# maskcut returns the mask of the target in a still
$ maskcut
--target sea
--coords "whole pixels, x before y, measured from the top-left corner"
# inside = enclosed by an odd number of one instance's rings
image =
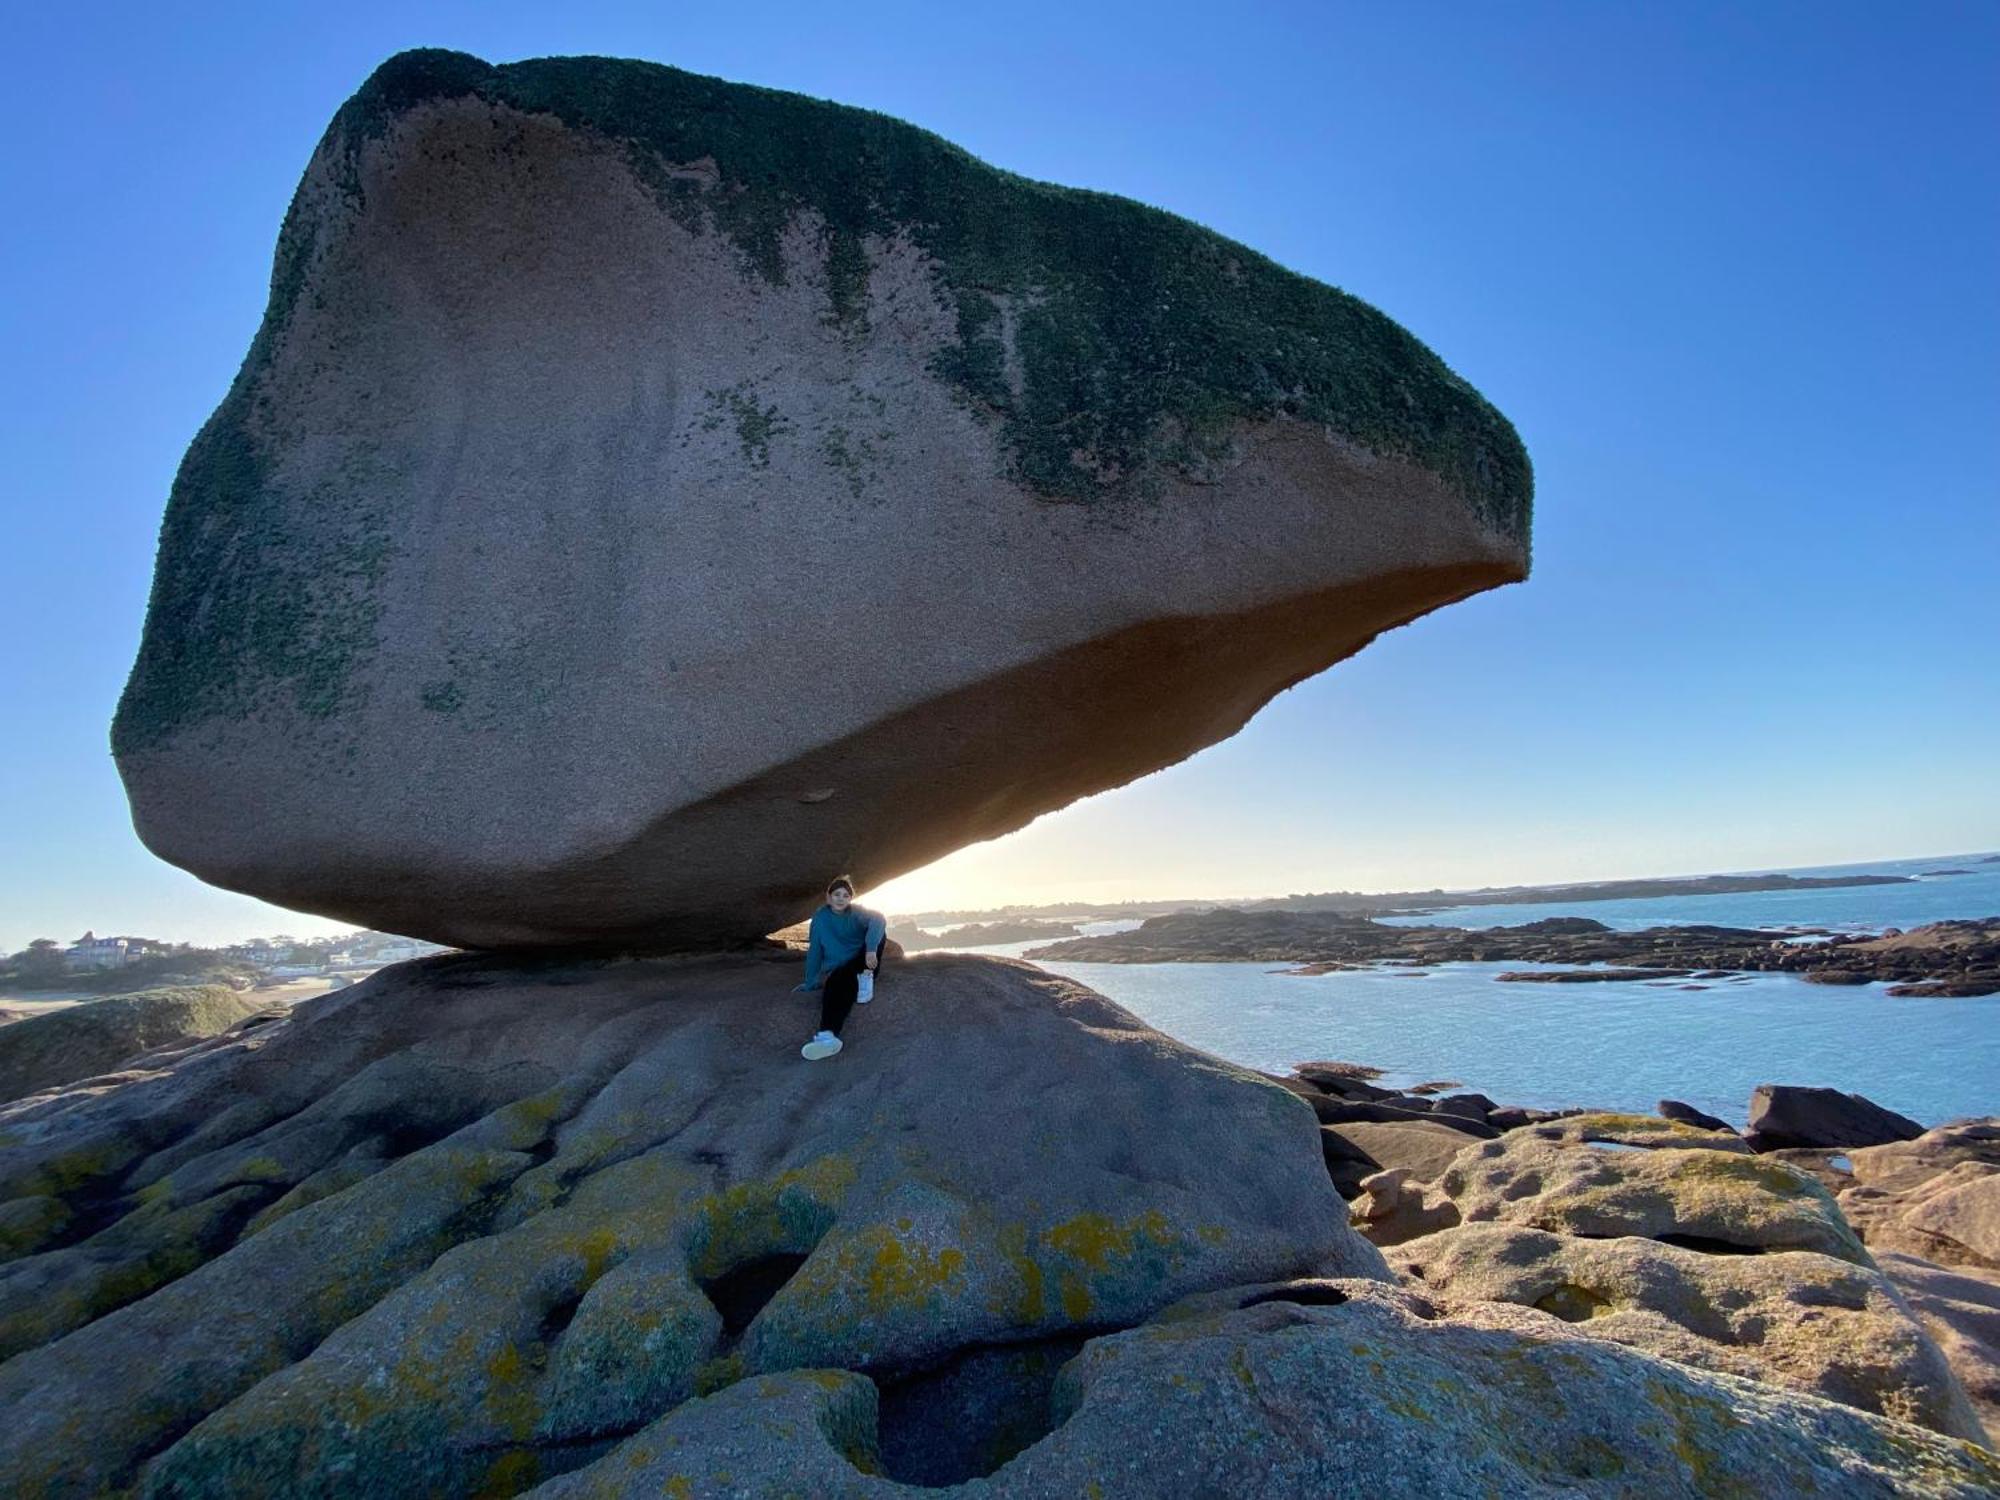
[[[1381,1067],[1385,1086],[1452,1081],[1509,1105],[1651,1111],[1662,1098],[1676,1098],[1742,1126],[1752,1090],[1760,1083],[1811,1084],[1857,1093],[1929,1125],[1967,1116],[2000,1114],[2000,995],[1960,999],[1889,997],[1886,984],[1822,987],[1788,975],[1749,975],[1686,989],[1683,982],[1497,983],[1494,976],[1522,963],[1453,963],[1416,971],[1388,968],[1296,978],[1274,963],[1107,964],[1042,961],[1039,966],[1100,991],[1168,1035],[1239,1064],[1280,1073],[1307,1059],[1345,1060]],[[1815,890],[1451,908],[1390,921],[1480,928],[1572,914],[1622,929],[1681,923],[1865,931],[2000,914],[2000,867],[1977,854],[1755,873],[1913,876],[1913,883]],[[961,950],[1018,957],[1039,943],[1013,943]],[[1128,930],[1136,921],[1081,924],[1087,935]]]

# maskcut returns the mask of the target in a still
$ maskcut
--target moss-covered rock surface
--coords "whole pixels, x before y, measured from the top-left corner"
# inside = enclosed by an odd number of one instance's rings
[[[1051,1390],[1048,1435],[997,1473],[946,1490],[965,1497],[1096,1497],[1100,1500],[1253,1495],[1279,1500],[1366,1500],[1444,1496],[1609,1497],[1969,1497],[1992,1493],[2000,1465],[1986,1450],[1831,1403],[1682,1367],[1628,1350],[1572,1338],[1554,1319],[1499,1306],[1462,1320],[1376,1282],[1320,1282],[1243,1288],[1200,1298],[1143,1327],[1094,1340],[1062,1369]],[[940,1493],[906,1486],[881,1473],[886,1410],[867,1381],[817,1370],[751,1380],[677,1410],[589,1467],[538,1488],[537,1500],[630,1500],[636,1496],[791,1495],[870,1500]]]
[[[1378,1254],[1350,1231],[1323,1175],[1311,1112],[1285,1091],[1156,1035],[1099,996],[1019,964],[938,956],[892,966],[837,1059],[813,1065],[797,1054],[817,1015],[792,958],[522,966],[467,957],[402,966],[172,1067],[103,1091],[44,1095],[0,1113],[0,1221],[16,1230],[0,1296],[0,1493],[43,1497],[127,1488],[158,1496],[507,1494],[584,1463],[680,1405],[783,1370],[836,1368],[868,1377],[893,1401],[919,1401],[942,1369],[978,1389],[973,1356],[1019,1349],[1043,1386],[1085,1336],[1140,1322],[1173,1298],[1204,1287],[1315,1271],[1386,1275]]]

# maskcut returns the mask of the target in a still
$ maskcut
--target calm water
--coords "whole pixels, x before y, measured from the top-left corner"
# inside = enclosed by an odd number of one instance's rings
[[[1677,1097],[1741,1125],[1751,1089],[1760,1082],[1819,1084],[1857,1092],[1931,1125],[1961,1115],[2000,1113],[2000,996],[1952,1000],[1891,999],[1884,985],[1830,988],[1779,975],[1750,976],[1691,992],[1671,983],[1502,984],[1491,976],[1522,964],[1449,964],[1414,975],[1389,969],[1287,978],[1271,964],[1105,964],[1048,962],[1042,966],[1105,993],[1165,1033],[1239,1063],[1279,1071],[1313,1057],[1353,1060],[1385,1068],[1390,1085],[1454,1078],[1504,1103],[1551,1107],[1582,1104],[1649,1111],[1660,1097]],[[1947,917],[2000,915],[2000,865],[1977,867],[1963,857],[1791,871],[1796,874],[1909,873],[1959,866],[1981,873],[1894,886],[1811,892],[1459,909],[1416,920],[1472,926],[1501,925],[1561,914],[1588,915],[1620,928],[1695,921],[1735,925],[1910,926]],[[1016,956],[1034,943],[968,950]],[[1121,930],[1133,923],[1103,923],[1085,931]]]

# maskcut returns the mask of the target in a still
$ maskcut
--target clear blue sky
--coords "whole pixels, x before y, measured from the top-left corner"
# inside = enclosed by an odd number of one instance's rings
[[[106,746],[106,727],[137,643],[164,496],[184,446],[223,393],[260,319],[279,216],[329,115],[383,57],[410,45],[456,46],[494,60],[585,52],[633,56],[876,108],[932,128],[1007,169],[1133,196],[1192,217],[1376,304],[1431,344],[1518,424],[1538,469],[1534,579],[1422,621],[1278,700],[1235,741],[890,887],[891,905],[1451,884],[1767,867],[1996,847],[2000,830],[2000,13],[1994,3],[1136,4],[910,5],[351,4],[16,7],[0,151],[5,191],[0,667],[10,731],[0,738],[0,948],[86,928],[205,939],[332,927],[201,886],[137,844]]]

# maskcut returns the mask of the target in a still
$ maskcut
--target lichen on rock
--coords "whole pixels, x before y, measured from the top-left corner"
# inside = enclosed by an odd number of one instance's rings
[[[1379,1255],[1350,1231],[1323,1174],[1311,1112],[1282,1089],[1162,1038],[1101,997],[1022,964],[940,956],[899,963],[835,1067],[807,1066],[795,1053],[805,1014],[789,959],[542,964],[466,956],[397,967],[238,1039],[104,1093],[46,1096],[0,1113],[13,1143],[0,1151],[0,1220],[40,1226],[57,1241],[0,1265],[0,1491],[31,1496],[133,1487],[149,1495],[506,1493],[582,1464],[682,1404],[790,1369],[856,1370],[911,1401],[931,1372],[992,1350],[1028,1350],[1030,1371],[1097,1331],[1139,1323],[1179,1295],[1218,1284],[1316,1272],[1387,1276]],[[1160,1111],[1185,1124],[1171,1139],[1151,1128]],[[233,1100],[234,1127],[217,1129],[219,1099]],[[315,1181],[321,1195],[270,1214]]]

